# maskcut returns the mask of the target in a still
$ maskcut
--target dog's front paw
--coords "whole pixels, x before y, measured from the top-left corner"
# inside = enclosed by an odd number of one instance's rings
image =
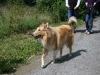
[[[44,65],[41,65],[41,68],[44,68]]]
[[[52,61],[51,64],[54,64],[56,62]]]

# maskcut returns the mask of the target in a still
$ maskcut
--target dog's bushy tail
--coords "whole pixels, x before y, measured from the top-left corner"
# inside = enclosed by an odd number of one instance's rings
[[[68,20],[68,26],[69,24],[72,28],[73,32],[75,32],[75,28],[76,28],[77,21],[76,17],[73,16],[69,18],[71,19]]]

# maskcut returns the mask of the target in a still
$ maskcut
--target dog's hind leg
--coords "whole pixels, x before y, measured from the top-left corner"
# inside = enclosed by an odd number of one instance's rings
[[[69,52],[69,57],[72,57],[72,47],[69,47],[70,53]]]
[[[58,56],[57,61],[60,61],[62,56],[62,49],[61,47],[59,51],[60,51],[59,58]]]
[[[72,55],[72,47],[73,41],[71,37],[70,37],[67,42],[67,47],[68,47],[70,51],[69,56],[70,58]]]
[[[58,51],[56,50],[54,50],[53,55],[53,60],[52,64],[56,63],[55,62],[56,56]]]
[[[58,60],[60,60],[62,55],[62,48],[60,48],[60,54]]]
[[[44,65],[44,59],[48,53],[48,51],[49,50],[45,49],[44,48],[41,60],[41,66],[43,69]]]

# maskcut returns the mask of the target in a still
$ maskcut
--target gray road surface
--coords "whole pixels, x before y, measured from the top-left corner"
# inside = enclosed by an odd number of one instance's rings
[[[52,53],[50,52],[47,57],[46,60],[46,64],[47,64],[45,68],[43,69],[40,67],[41,63],[40,56],[35,58],[36,59],[32,59],[28,65],[20,67],[15,73],[14,75],[100,75],[100,17],[98,17],[94,19],[93,30],[93,34],[87,35],[83,32],[85,32],[85,24],[84,24],[80,27],[77,29],[76,30],[74,42],[73,49],[73,55],[70,59],[68,56],[69,51],[68,48],[64,47],[63,51],[63,55],[61,59],[61,61],[56,61],[56,63],[54,64],[50,64],[50,63],[52,59]]]

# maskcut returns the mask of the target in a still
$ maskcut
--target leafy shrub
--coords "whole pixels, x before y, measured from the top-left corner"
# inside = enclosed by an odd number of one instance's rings
[[[24,0],[25,3],[29,5],[31,4],[33,0]]]
[[[37,8],[41,11],[46,12],[44,11],[48,11],[52,13],[52,21],[56,23],[56,22],[63,21],[64,21],[66,17],[66,13],[65,2],[64,0],[53,0],[55,1],[49,0],[39,0],[37,3]]]
[[[78,14],[79,12],[79,18],[82,19],[84,18],[86,7],[84,1],[85,0],[81,0],[81,3],[80,4]]]
[[[39,10],[44,12],[47,11],[51,12],[53,16],[52,15],[53,21],[54,22],[65,21],[67,18],[67,9],[65,5],[65,0],[53,0],[55,1],[49,0],[39,0],[37,6],[37,7]],[[83,0],[81,0],[80,7],[79,5],[79,10],[78,13],[79,11],[78,17],[83,18],[85,10],[85,5]]]

